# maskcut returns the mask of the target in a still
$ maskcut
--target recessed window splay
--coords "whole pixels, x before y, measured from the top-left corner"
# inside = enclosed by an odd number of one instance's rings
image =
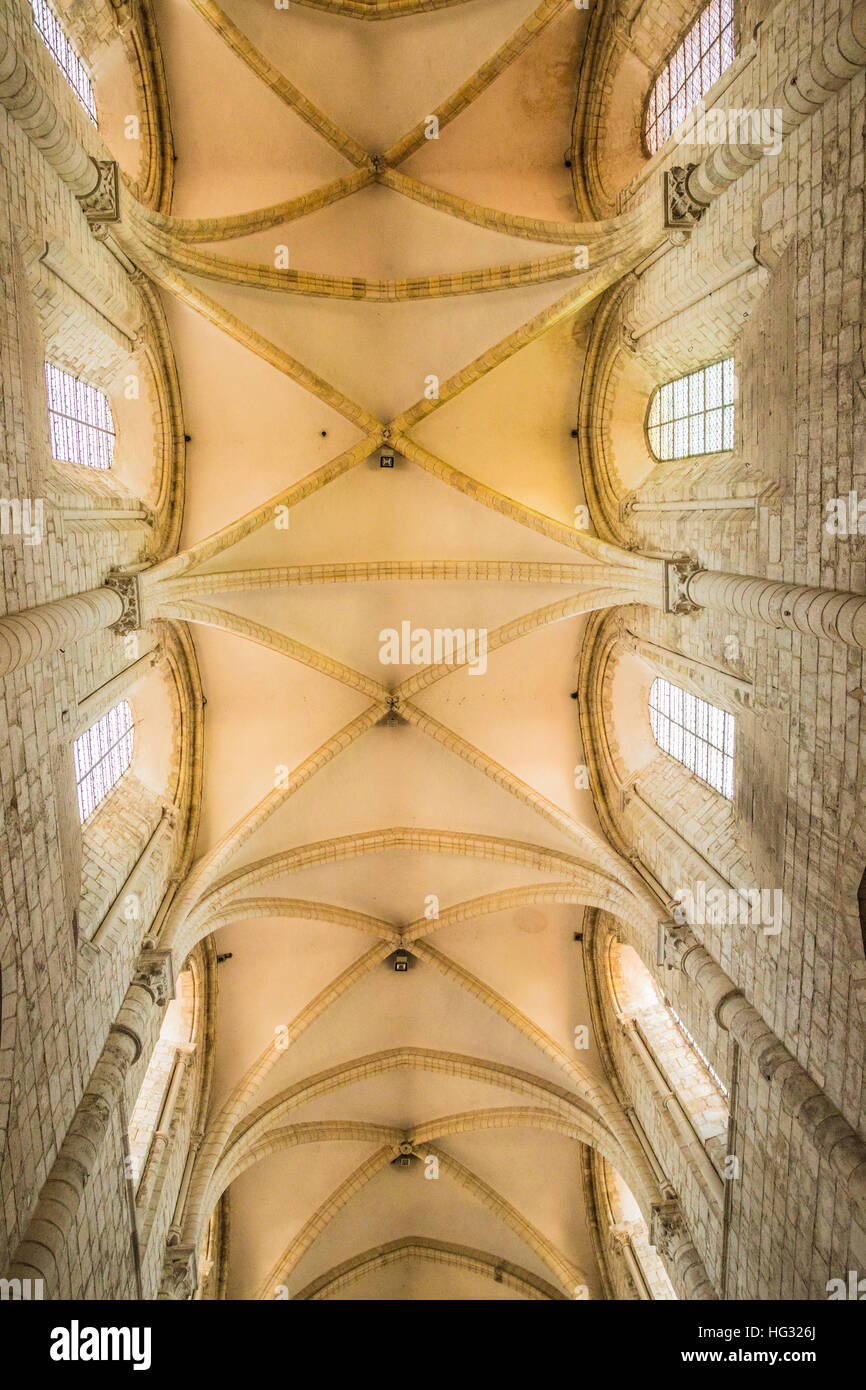
[[[130,765],[133,746],[133,723],[129,704],[122,700],[74,741],[73,749],[79,816],[82,824],[102,802]]]
[[[734,792],[734,760],[735,720],[733,716],[704,700],[661,678],[657,678],[651,687],[649,703],[650,720],[654,737],[659,747],[728,799],[732,799]]]
[[[648,103],[645,121],[645,133],[648,149],[653,155],[660,149],[733,61],[735,56],[733,0],[711,0],[673,53],[655,82]]]
[[[704,1053],[699,1047],[693,1036],[671,1005],[666,1000],[666,1005],[669,1013],[697,1056],[725,1097],[729,1096],[728,1090]]]

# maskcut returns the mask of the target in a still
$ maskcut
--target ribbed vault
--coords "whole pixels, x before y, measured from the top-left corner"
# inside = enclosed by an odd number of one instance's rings
[[[579,937],[584,906],[653,924],[642,880],[608,845],[594,817],[572,700],[586,616],[624,602],[661,600],[657,563],[596,539],[580,522],[583,503],[573,439],[586,313],[661,238],[655,212],[580,224],[565,166],[586,17],[568,0],[313,3],[270,10],[246,0],[156,0],[178,158],[171,215],[126,199],[114,236],[160,288],[176,351],[188,432],[186,509],[180,551],[143,576],[146,615],[190,623],[207,698],[199,855],[159,935],[179,960],[212,933],[220,956],[213,1105],[172,1232],[181,1246],[200,1248],[219,1200],[231,1202],[229,1297],[464,1297],[561,1298],[602,1294],[581,1177],[588,1145],[620,1172],[647,1218],[659,1187],[606,1075],[592,1036]],[[480,646],[435,656],[434,632],[485,633]],[[381,660],[386,632],[408,626],[392,661]],[[396,949],[410,951],[409,969],[394,971]]]

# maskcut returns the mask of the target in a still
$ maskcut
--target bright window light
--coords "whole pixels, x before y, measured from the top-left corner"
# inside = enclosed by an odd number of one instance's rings
[[[670,58],[654,84],[646,112],[645,133],[648,148],[653,154],[660,149],[733,61],[735,56],[733,0],[711,0]]]
[[[657,459],[663,461],[713,453],[732,449],[734,444],[734,404],[736,388],[734,372],[734,361],[732,357],[704,367],[658,387],[651,400],[647,421],[647,431],[650,448]]]
[[[649,701],[649,711],[652,730],[659,747],[728,799],[732,799],[734,792],[734,757],[735,721],[734,716],[659,677],[652,683]]]
[[[46,362],[45,367],[52,455],[56,459],[104,470],[111,467],[115,440],[113,418],[107,397],[102,391]]]
[[[92,87],[82,61],[71,45],[57,18],[44,0],[30,0],[35,24],[55,63],[61,71],[94,125],[98,124]]]
[[[111,709],[74,742],[73,748],[79,815],[82,824],[102,802],[130,765],[133,746],[133,724],[129,703],[122,701]]]

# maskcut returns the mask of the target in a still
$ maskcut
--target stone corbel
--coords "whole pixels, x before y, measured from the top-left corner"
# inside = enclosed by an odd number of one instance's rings
[[[684,956],[688,948],[689,930],[688,925],[680,925],[673,921],[659,921],[658,926],[657,957],[657,964],[667,969],[682,968]]]
[[[163,1268],[158,1297],[163,1300],[184,1301],[191,1300],[197,1288],[198,1282],[197,1260],[195,1249],[189,1248],[172,1247],[167,1250]]]
[[[163,1007],[174,994],[174,975],[171,951],[153,949],[141,952],[135,961],[132,982],[148,990],[158,1007]]]
[[[699,610],[699,606],[688,595],[688,580],[702,569],[696,558],[685,555],[679,555],[665,561],[665,612],[679,614],[688,614]]]
[[[638,347],[638,336],[631,325],[623,320],[620,325],[622,346],[633,355],[637,353]]]
[[[612,29],[614,40],[616,44],[632,53],[636,53],[633,44],[633,21],[629,20],[622,12],[618,11],[612,16]]]
[[[95,223],[115,222],[119,220],[119,179],[117,162],[112,160],[92,160],[96,173],[97,182],[94,188],[88,194],[80,195],[78,200],[88,222]]]
[[[664,211],[666,228],[681,229],[692,228],[700,219],[705,208],[692,198],[688,190],[688,178],[697,165],[689,164],[684,166],[674,166],[664,172]]]
[[[138,13],[139,7],[138,0],[111,0],[115,22],[120,33],[124,33],[138,22]]]
[[[652,1205],[649,1238],[650,1245],[656,1248],[659,1254],[669,1259],[673,1258],[677,1247],[687,1234],[678,1201],[674,1199]]]

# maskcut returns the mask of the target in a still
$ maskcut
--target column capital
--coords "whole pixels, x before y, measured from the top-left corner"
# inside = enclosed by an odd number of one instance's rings
[[[687,614],[697,611],[700,607],[690,596],[688,590],[688,582],[696,574],[701,571],[702,567],[695,557],[683,554],[665,560],[665,582],[664,587],[665,613]]]
[[[134,962],[132,983],[145,988],[151,995],[158,1006],[163,1007],[174,994],[174,973],[171,950],[153,950],[142,951]]]
[[[662,1256],[672,1259],[677,1247],[687,1235],[678,1199],[671,1199],[660,1203],[654,1203],[651,1208],[649,1242]]]
[[[91,159],[96,175],[96,184],[89,193],[78,196],[78,200],[88,222],[95,223],[114,222],[119,220],[119,185],[118,166],[116,161]]]
[[[191,1300],[198,1284],[197,1258],[194,1248],[169,1247],[166,1252],[158,1296],[162,1300],[185,1301]]]
[[[140,586],[138,574],[112,570],[105,578],[105,585],[115,590],[120,596],[123,603],[123,610],[119,619],[111,625],[111,630],[122,636],[126,636],[142,627],[142,610]]]
[[[667,228],[682,229],[694,227],[704,211],[704,206],[696,201],[689,192],[688,185],[689,176],[698,165],[688,164],[684,166],[675,166],[664,172],[664,210],[665,224]]]
[[[672,920],[658,922],[657,964],[668,969],[678,968],[683,970],[685,955],[693,944],[690,931],[687,925],[681,925]]]

